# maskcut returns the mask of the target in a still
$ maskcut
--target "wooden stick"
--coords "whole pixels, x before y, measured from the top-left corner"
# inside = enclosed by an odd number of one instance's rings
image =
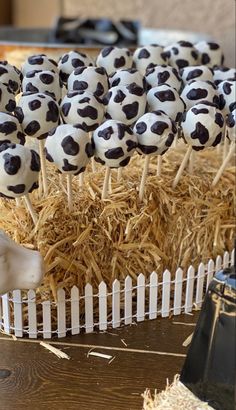
[[[29,194],[26,194],[24,197],[24,201],[25,199],[26,206],[30,214],[35,225],[37,224],[38,220],[38,216],[33,207],[32,203],[30,199]]]
[[[230,160],[235,152],[235,143],[236,142],[232,141],[227,155],[218,171],[212,183],[212,187],[213,187],[217,184],[223,173],[225,168],[226,168],[227,164]]]
[[[194,168],[195,152],[193,149],[192,152],[191,152],[188,164],[188,170],[189,174],[191,174],[192,176]]]
[[[43,185],[43,189],[45,196],[48,194],[48,185],[47,178],[46,165],[46,161],[44,153],[44,142],[43,140],[39,140],[39,149],[40,159],[41,167],[42,177]]]
[[[79,187],[82,187],[84,183],[84,172],[83,172],[79,174]]]
[[[67,174],[67,191],[68,207],[70,212],[73,211],[73,200],[72,183],[72,176],[71,174]]]
[[[104,180],[102,192],[102,200],[106,199],[108,195],[108,188],[110,176],[110,171],[111,171],[109,167],[106,167],[106,170]]]
[[[157,160],[157,176],[159,177],[161,176],[162,164],[162,156],[160,155],[158,155]]]
[[[148,173],[150,160],[150,156],[148,155],[145,156],[144,166],[142,174],[142,176],[139,191],[139,197],[140,201],[142,201],[144,196],[145,186],[146,181]]]
[[[175,188],[177,185],[186,166],[192,151],[192,146],[189,146],[187,150],[180,166],[176,175],[175,179],[174,179],[172,187]]]
[[[21,198],[17,197],[18,198],[15,198],[17,208],[18,207],[22,206],[21,205]]]
[[[117,170],[117,182],[121,181],[122,177],[122,169],[120,166]]]
[[[224,140],[223,151],[223,160],[226,158],[229,150],[229,140],[226,136],[227,132],[225,132]]]
[[[91,165],[93,174],[94,173],[96,172],[96,167],[94,157],[91,158]]]

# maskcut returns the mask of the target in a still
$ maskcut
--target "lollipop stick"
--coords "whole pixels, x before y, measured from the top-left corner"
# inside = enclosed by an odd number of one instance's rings
[[[176,175],[175,179],[174,179],[172,187],[175,188],[177,185],[186,166],[192,151],[192,146],[189,146],[187,150],[180,166]]]
[[[102,192],[102,200],[106,199],[108,195],[108,190],[110,175],[110,168],[108,167],[106,167],[106,170],[104,180]]]
[[[17,208],[18,207],[22,206],[21,205],[21,201],[20,198],[15,198]]]
[[[121,181],[122,177],[122,169],[120,166],[117,170],[117,182]]]
[[[223,160],[226,158],[229,150],[229,141],[227,137],[226,136],[226,131],[225,133],[224,139],[223,152]]]
[[[82,187],[84,182],[84,173],[83,172],[79,174],[79,187]]]
[[[92,156],[91,161],[91,165],[93,174],[94,173],[96,172],[96,167],[94,158]]]
[[[214,187],[218,182],[223,173],[224,169],[226,168],[227,164],[230,160],[235,152],[235,142],[233,141],[230,146],[230,148],[227,155],[218,171],[212,183],[212,187]]]
[[[142,174],[141,183],[140,182],[139,197],[140,201],[142,201],[144,196],[145,186],[146,181],[149,168],[150,156],[145,156],[144,166]]]
[[[46,162],[44,152],[44,142],[43,140],[39,140],[39,150],[41,166],[42,176],[43,186],[44,194],[47,195],[48,193],[47,173],[46,170]]]
[[[71,212],[73,209],[73,201],[72,184],[72,178],[71,174],[67,174],[67,195],[69,211]]]
[[[30,199],[29,194],[26,194],[24,197],[24,198],[26,205],[27,208],[30,214],[35,225],[37,224],[38,220],[38,216],[34,209]]]
[[[159,177],[161,176],[162,162],[162,156],[160,155],[158,155],[157,160],[157,176]]]
[[[195,153],[192,149],[192,152],[191,152],[188,164],[188,170],[189,174],[193,175],[191,174],[193,174],[194,165]]]

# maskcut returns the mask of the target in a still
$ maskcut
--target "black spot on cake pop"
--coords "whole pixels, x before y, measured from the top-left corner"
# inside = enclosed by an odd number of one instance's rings
[[[191,138],[195,139],[199,139],[200,143],[203,145],[207,143],[209,139],[209,134],[208,130],[204,125],[197,121],[195,129],[191,134]]]
[[[79,144],[75,141],[74,140],[71,136],[66,136],[61,143],[61,145],[63,149],[64,152],[68,155],[74,156],[78,154],[80,149]]]
[[[38,121],[34,120],[29,123],[28,124],[24,131],[27,135],[32,136],[36,134],[40,129],[40,125]]]
[[[26,186],[23,184],[17,184],[19,185],[11,186],[7,186],[7,189],[12,192],[16,194],[21,194],[25,192]]]
[[[206,98],[208,94],[207,90],[199,88],[193,88],[187,93],[186,97],[190,100],[198,100]]]
[[[150,57],[150,53],[147,49],[143,48],[144,49],[141,49],[138,55],[138,59],[146,59]]]
[[[71,107],[71,103],[64,103],[62,106],[62,112],[64,116],[67,116],[69,112]]]
[[[138,122],[136,125],[136,131],[139,135],[143,134],[147,129],[147,126],[145,122],[141,121],[142,122]]]
[[[102,57],[107,57],[111,52],[114,48],[115,47],[110,46],[112,47],[107,47],[102,50]]]
[[[106,158],[109,159],[118,159],[122,157],[123,155],[124,157],[124,152],[122,148],[121,147],[117,147],[117,148],[108,149],[105,153]]]
[[[75,80],[73,84],[73,90],[77,90],[82,91],[86,90],[88,87],[88,83],[84,81]]]
[[[5,134],[6,136],[12,133],[17,130],[17,126],[15,122],[10,121],[6,121],[0,124],[0,133]]]
[[[34,101],[30,101],[28,105],[30,110],[32,111],[36,110],[41,107],[41,101],[39,100],[32,100]]]
[[[97,109],[91,106],[86,106],[85,108],[81,109],[77,109],[78,114],[82,117],[84,117],[82,118],[88,117],[94,120],[98,118],[98,114]]]
[[[215,115],[215,123],[221,127],[223,127],[224,123],[224,120],[222,115],[220,115],[222,114],[217,112]]]
[[[114,63],[114,67],[118,69],[124,66],[125,64],[125,59],[122,55],[120,58],[115,58]]]
[[[130,161],[130,157],[126,157],[126,158],[122,160],[119,164],[120,167],[124,167],[128,165]]]
[[[175,101],[175,96],[172,90],[166,90],[162,91],[158,91],[154,93],[155,97],[160,101],[162,102],[169,101]]]
[[[125,114],[127,119],[129,120],[136,117],[138,113],[139,106],[138,102],[134,102],[130,104],[128,104],[122,107],[122,110]]]
[[[138,147],[142,152],[143,153],[146,155],[148,155],[154,153],[158,150],[157,146],[150,146],[152,145],[146,146],[147,145],[138,144]]]
[[[128,140],[127,139],[126,144],[128,148],[127,147],[127,152],[129,152],[135,149],[136,149],[137,145],[138,144],[134,141],[132,140]]]
[[[33,150],[29,150],[31,151],[31,161],[30,168],[32,171],[39,172],[40,170],[40,158],[38,154]]]
[[[105,139],[103,140],[108,140],[112,137],[111,136],[114,132],[113,128],[110,126],[106,128],[103,128],[105,129],[99,131],[98,133],[98,137]]]
[[[63,167],[62,165],[62,170],[66,172],[71,171],[77,171],[78,167],[72,164],[71,165],[67,159],[63,159],[64,165]]]
[[[168,128],[168,124],[166,122],[162,121],[156,121],[156,122],[152,124],[151,129],[152,132],[159,135],[162,135],[166,128],[167,130]]]
[[[88,157],[89,158],[90,158],[94,155],[94,151],[93,147],[91,143],[87,143],[85,147],[85,151]]]
[[[16,175],[19,170],[21,166],[21,160],[20,156],[16,155],[15,156],[9,153],[5,153],[3,156],[4,162],[4,168],[5,172],[9,175]]]
[[[58,122],[59,114],[59,110],[57,105],[54,101],[50,101],[49,103],[48,101],[48,106],[49,110],[46,115],[46,121],[56,122]]]
[[[114,102],[119,103],[121,103],[126,97],[126,95],[121,91],[123,90],[118,90],[114,98]]]

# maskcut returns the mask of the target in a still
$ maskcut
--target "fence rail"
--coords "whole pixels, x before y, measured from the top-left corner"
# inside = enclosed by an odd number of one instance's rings
[[[65,290],[61,288],[57,292],[57,303],[48,300],[38,303],[37,296],[34,290],[27,290],[27,298],[24,291],[16,290],[11,293],[3,295],[0,299],[0,329],[9,334],[14,334],[17,338],[26,335],[30,338],[42,337],[49,340],[55,334],[58,338],[65,337],[68,331],[73,335],[79,334],[82,329],[88,334],[96,329],[103,331],[110,327],[115,328],[130,324],[134,321],[141,322],[147,319],[154,319],[158,316],[167,317],[171,315],[188,314],[195,308],[200,308],[206,291],[215,272],[222,268],[234,265],[234,257],[235,249],[231,253],[225,252],[223,257],[217,256],[216,260],[211,259],[207,264],[200,263],[197,270],[190,266],[185,277],[181,268],[177,269],[174,277],[171,281],[171,273],[166,269],[162,275],[152,272],[148,279],[140,272],[135,283],[129,275],[121,283],[117,279],[113,282],[111,292],[108,292],[108,287],[105,282],[101,282],[95,293],[91,284],[87,283],[82,296],[76,286],[71,287],[70,298],[66,298]],[[24,314],[27,309],[27,315]]]

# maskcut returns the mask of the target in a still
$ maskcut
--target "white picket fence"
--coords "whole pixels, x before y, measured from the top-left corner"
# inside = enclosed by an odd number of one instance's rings
[[[230,254],[226,251],[222,257],[218,255],[215,261],[211,259],[207,264],[200,263],[196,272],[193,266],[189,267],[185,278],[182,269],[178,268],[175,274],[175,278],[171,281],[171,274],[167,269],[161,276],[153,271],[147,281],[142,273],[138,275],[136,285],[128,275],[122,284],[118,280],[114,281],[110,293],[106,284],[101,282],[96,293],[90,284],[86,285],[82,296],[79,289],[75,286],[71,289],[70,298],[66,299],[65,289],[59,289],[57,293],[58,303],[48,300],[41,303],[37,302],[37,296],[34,290],[29,290],[26,297],[24,292],[16,290],[9,294],[3,295],[0,299],[0,329],[9,334],[14,334],[17,338],[26,335],[30,338],[42,337],[48,339],[56,335],[60,338],[65,337],[67,332],[73,335],[79,334],[82,329],[87,333],[97,330],[104,331],[109,327],[116,328],[122,325],[128,325],[135,321],[140,323],[146,319],[155,319],[159,316],[166,317],[183,313],[188,314],[195,308],[200,308],[207,288],[216,271],[234,264],[234,249]],[[23,320],[23,312],[28,311],[27,318]]]

